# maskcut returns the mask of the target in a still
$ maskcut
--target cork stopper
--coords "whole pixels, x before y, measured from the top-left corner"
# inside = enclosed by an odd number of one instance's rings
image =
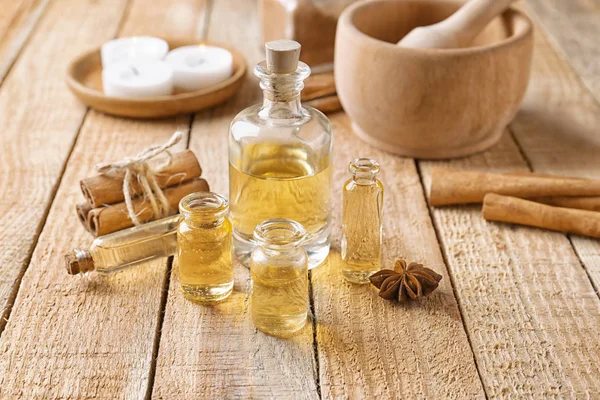
[[[274,73],[281,73],[285,74],[294,72],[297,68],[300,54],[301,46],[298,42],[290,40],[278,40],[265,43],[267,69]]]
[[[65,261],[68,275],[76,275],[91,271],[93,271],[95,268],[93,259],[89,251],[78,249],[74,249],[72,253],[65,254]]]

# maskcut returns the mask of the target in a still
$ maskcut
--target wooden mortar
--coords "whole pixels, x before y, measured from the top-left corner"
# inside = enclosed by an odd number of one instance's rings
[[[375,147],[405,156],[436,159],[463,156],[487,149],[498,141],[504,129],[516,114],[528,84],[533,47],[533,27],[528,17],[512,8],[491,22],[468,48],[446,49],[415,49],[396,46],[397,42],[415,27],[434,24],[448,17],[460,7],[461,3],[426,0],[370,0],[354,4],[345,9],[338,22],[335,52],[335,77],[339,98],[344,108],[353,121],[354,130],[357,135]]]

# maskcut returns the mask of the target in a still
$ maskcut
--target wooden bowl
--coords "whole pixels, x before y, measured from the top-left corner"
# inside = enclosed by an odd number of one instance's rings
[[[355,134],[375,147],[405,156],[436,159],[463,156],[487,149],[498,141],[504,129],[516,114],[529,80],[533,46],[533,27],[528,17],[516,10],[510,9],[491,23],[476,39],[472,47],[455,49],[413,49],[396,46],[397,42],[413,28],[438,22],[446,18],[459,8],[460,3],[422,0],[371,0],[353,4],[344,11],[338,23],[335,52],[335,81],[341,103],[353,121]]]
[[[200,90],[170,95],[145,98],[133,98],[111,97],[104,95],[102,88],[102,70],[101,57],[99,48],[81,55],[70,63],[67,70],[67,84],[71,91],[86,105],[96,110],[116,116],[136,118],[161,118],[196,112],[224,102],[235,94],[243,83],[246,72],[246,62],[240,52],[233,48],[216,43],[189,39],[167,39],[170,49],[188,45],[204,44],[218,46],[229,50],[233,56],[233,74],[230,78],[211,87]]]

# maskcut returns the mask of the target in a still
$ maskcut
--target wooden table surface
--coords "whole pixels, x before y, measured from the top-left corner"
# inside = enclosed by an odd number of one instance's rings
[[[311,323],[292,340],[274,339],[255,330],[248,314],[249,273],[237,266],[235,293],[216,307],[202,307],[186,301],[178,290],[178,271],[172,260],[160,260],[111,276],[69,277],[64,270],[62,256],[76,245],[87,247],[91,241],[78,222],[73,206],[80,200],[78,179],[93,174],[95,163],[120,159],[149,145],[165,141],[178,128],[189,134],[180,146],[194,149],[215,192],[227,193],[227,132],[229,121],[238,111],[261,98],[256,79],[250,74],[242,91],[227,104],[196,115],[151,122],[113,118],[87,109],[69,93],[64,82],[66,63],[79,53],[120,35],[149,34],[156,36],[192,36],[231,44],[244,51],[250,66],[262,59],[256,0],[4,0],[0,14],[0,398],[196,399],[201,398],[408,398],[600,398],[600,241],[576,236],[484,222],[478,206],[433,209],[427,203],[431,167],[440,166],[498,172],[527,170],[600,179],[600,0],[528,0],[519,4],[537,23],[532,81],[521,110],[498,145],[485,153],[454,161],[432,162],[397,157],[368,147],[351,134],[348,118],[342,113],[331,115],[335,130],[335,242],[329,262],[311,273]],[[386,186],[384,259],[387,266],[399,257],[423,262],[444,275],[439,291],[418,305],[400,306],[380,300],[373,288],[346,284],[340,277],[339,237],[340,197],[348,160],[359,155],[373,157],[382,163],[381,177]]]

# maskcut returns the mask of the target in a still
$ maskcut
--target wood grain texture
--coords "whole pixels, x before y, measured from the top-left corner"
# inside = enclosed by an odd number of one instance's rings
[[[600,339],[597,334],[600,312],[598,297],[569,241],[564,235],[530,228],[514,227],[484,222],[478,205],[433,209],[433,215],[455,283],[455,287],[487,394],[491,398],[525,397],[530,398],[595,398],[599,396],[600,383],[595,377],[599,375]],[[430,185],[429,169],[434,165],[494,172],[515,172],[528,170],[528,164],[521,155],[522,150],[535,172],[598,178],[598,141],[597,130],[598,106],[570,68],[553,50],[539,28],[536,32],[532,79],[522,108],[510,127],[521,148],[507,134],[497,146],[486,153],[459,161],[442,163],[420,162],[426,183]],[[592,278],[597,282],[599,251],[597,241],[572,237],[577,252]]]
[[[0,152],[0,256],[0,310],[15,301],[7,326],[0,319],[0,398],[165,398],[319,398],[481,398],[512,398],[600,398],[600,339],[596,331],[600,321],[600,246],[598,241],[537,230],[484,222],[478,206],[431,209],[448,267],[444,266],[413,162],[371,149],[349,133],[348,119],[343,113],[331,116],[336,130],[336,195],[346,177],[346,162],[356,155],[370,155],[382,162],[382,178],[386,185],[385,264],[400,256],[425,263],[445,275],[440,289],[419,305],[397,307],[378,298],[373,288],[352,286],[341,281],[337,241],[328,266],[315,270],[311,278],[316,318],[316,332],[309,325],[294,339],[285,341],[265,336],[253,328],[248,313],[249,271],[237,266],[235,294],[225,303],[208,309],[185,301],[178,291],[177,265],[173,269],[167,294],[167,263],[160,260],[111,277],[67,278],[61,256],[75,245],[88,245],[90,240],[79,225],[72,206],[80,200],[77,180],[92,173],[94,163],[116,159],[148,145],[166,140],[176,128],[187,129],[189,117],[154,122],[121,120],[90,112],[84,122],[85,109],[65,89],[62,78],[67,59],[116,33],[121,15],[128,15],[120,33],[184,36],[206,32],[205,2],[194,0],[133,0],[127,12],[126,0],[52,0],[0,90]],[[418,166],[428,187],[432,165],[496,172],[534,171],[599,178],[598,149],[599,104],[570,67],[538,30],[532,83],[522,109],[510,127],[520,147],[507,135],[489,152],[454,162],[420,162]],[[199,156],[207,178],[216,192],[227,193],[227,127],[234,114],[260,98],[256,79],[249,77],[244,90],[225,106],[195,116],[190,144]],[[232,43],[245,51],[250,65],[261,59],[255,1],[215,0],[209,39]],[[463,316],[459,315],[450,282],[452,280]],[[161,305],[167,304],[161,336]],[[0,40],[0,71],[6,56],[1,55],[4,38]],[[473,353],[469,348],[463,325],[467,328]],[[20,1],[38,8],[43,2]],[[576,0],[587,7],[598,2]],[[335,222],[339,228],[339,196]],[[318,366],[312,347],[317,344]],[[477,376],[473,352],[483,384]],[[22,282],[17,298],[15,283]],[[58,48],[64,58],[54,57]]]
[[[529,398],[594,398],[600,394],[600,382],[593,377],[600,373],[600,338],[595,332],[600,320],[600,302],[568,239],[562,234],[527,228],[484,222],[479,206],[438,207],[432,210],[436,227],[439,233],[461,307],[462,312],[488,398],[524,397]],[[514,172],[527,170],[527,165],[509,134],[505,135],[500,143],[486,153],[452,162],[420,162],[426,186],[430,188],[430,168],[436,166],[495,172]]]
[[[594,96],[600,101],[600,60],[600,22],[600,2],[596,0],[526,0],[527,10],[539,21],[551,39],[558,47],[566,60],[568,60],[578,73],[581,79]]]
[[[170,120],[149,126],[127,121],[99,117],[87,119],[70,159],[30,264],[25,274],[8,323],[0,341],[0,398],[13,398],[20,396],[27,398],[143,398],[148,387],[154,343],[167,267],[166,260],[155,261],[115,275],[103,276],[94,273],[83,277],[67,276],[62,256],[75,246],[88,247],[92,239],[78,223],[72,205],[81,199],[78,185],[79,179],[94,173],[93,165],[101,161],[118,159],[137,152],[143,147],[167,140],[175,122]],[[101,154],[90,150],[102,148]]]
[[[13,0],[3,2],[0,8],[0,82],[2,82],[37,23],[49,4],[51,0]]]
[[[249,299],[250,279],[248,270],[239,264],[235,266],[235,285],[233,294],[223,303],[211,307],[192,304],[184,298],[179,289],[178,268],[176,263],[173,267],[157,363],[153,397],[158,399],[235,398],[314,399],[318,398],[315,380],[316,369],[314,360],[312,327],[309,323],[297,336],[289,340],[273,338],[256,330],[252,324],[249,311]],[[228,193],[228,129],[231,119],[243,108],[260,101],[261,95],[256,78],[249,76],[244,87],[229,103],[212,111],[196,115],[192,130],[190,147],[197,155],[213,191],[220,193]],[[240,0],[217,0],[213,2],[207,39],[228,43],[244,51],[250,66],[263,59],[258,37],[259,31],[256,1]]]
[[[433,227],[413,160],[399,157],[367,146],[352,134],[349,118],[343,112],[330,116],[334,125],[335,135],[333,192],[334,196],[333,249],[329,257],[329,263],[313,271],[312,284],[316,318],[321,390],[324,398],[371,398],[375,399],[418,398],[485,398],[450,281]],[[342,188],[349,175],[347,164],[356,157],[371,157],[379,161],[382,167],[380,178],[384,184],[384,240],[383,267],[392,268],[395,260],[399,258],[421,262],[444,276],[437,291],[428,298],[417,304],[403,306],[385,301],[377,296],[377,290],[370,285],[355,285],[345,282],[341,275],[342,262],[339,252],[339,243],[341,228],[341,198]]]
[[[162,299],[166,281],[167,261],[155,261],[128,271],[108,277],[95,275],[79,278],[67,277],[61,256],[76,245],[87,247],[91,240],[79,225],[72,206],[81,199],[78,179],[94,174],[93,166],[100,161],[112,161],[137,152],[148,145],[166,141],[176,129],[188,130],[189,118],[171,119],[154,123],[117,119],[90,111],[82,127],[28,268],[25,274],[8,323],[0,341],[0,398],[145,398],[152,380],[152,366],[159,326]],[[43,21],[39,30],[55,48],[60,39],[73,46],[72,52],[99,45],[111,26],[114,34],[125,9],[125,2],[65,0],[56,3],[46,16],[46,24],[60,25],[47,32],[42,29],[45,25]],[[147,24],[151,25],[155,35],[170,35],[170,25],[163,22],[161,15],[155,13],[153,7],[160,7],[168,14],[167,9],[185,4],[196,14],[187,28],[189,36],[197,31],[204,4],[195,0],[175,1],[134,0],[121,33],[131,35],[147,29]],[[60,106],[63,96],[70,101],[66,110],[79,110],[81,120],[84,110],[62,84],[63,67],[54,79],[62,85],[53,95],[59,102],[46,100],[47,108],[34,110],[29,116],[36,124],[45,123],[43,129],[48,141],[60,136],[45,119],[57,112],[55,123],[68,121],[69,112],[52,107]],[[10,224],[2,225],[23,230],[22,217],[32,210],[26,209],[13,216]],[[57,148],[48,153],[48,142],[33,154],[43,161],[43,154],[57,155]],[[77,128],[62,134],[62,141],[72,140]],[[30,135],[22,139],[33,140],[33,145],[41,146],[41,139]],[[32,199],[21,207],[30,207],[37,202]],[[3,235],[17,235],[12,231],[0,230]],[[11,74],[2,90],[6,88],[15,74]],[[39,181],[31,188],[44,189]],[[14,245],[18,237],[6,240]],[[174,26],[179,31],[183,30],[181,24]],[[45,43],[32,41],[43,48]],[[185,140],[178,146],[185,147]],[[32,168],[29,164],[21,168]]]
[[[0,123],[2,130],[0,137],[0,153],[2,157],[0,168],[0,181],[4,183],[0,189],[0,309],[4,318],[16,289],[15,285],[30,257],[68,155],[86,111],[65,88],[63,80],[67,61],[88,45],[98,45],[115,34],[125,7],[125,1],[78,1],[60,0],[53,3],[40,22],[28,45],[23,51],[0,89]],[[4,325],[5,320],[0,320],[0,330]],[[60,48],[60,57],[56,56]]]
[[[544,173],[600,179],[600,137],[599,133],[600,121],[600,99],[592,95],[581,82],[577,74],[569,64],[556,52],[544,33],[539,28],[536,36],[535,49],[536,55],[533,65],[532,81],[519,113],[511,125],[511,129],[521,149],[534,171]],[[600,286],[600,242],[572,235],[571,240],[597,290]],[[585,41],[587,37],[581,37],[579,41]]]

